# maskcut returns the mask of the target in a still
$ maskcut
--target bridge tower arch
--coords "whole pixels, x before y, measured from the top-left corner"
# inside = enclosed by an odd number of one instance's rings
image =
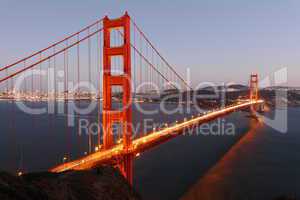
[[[106,16],[103,20],[103,31],[104,35],[103,40],[103,89],[103,143],[104,149],[109,149],[115,145],[113,127],[115,124],[119,124],[121,128],[124,154],[117,164],[121,172],[132,185],[133,178],[133,155],[129,153],[132,142],[132,110],[131,105],[132,101],[131,94],[131,56],[130,49],[131,51],[130,40],[130,18],[127,11],[124,16],[116,19],[110,19]],[[113,92],[112,89],[116,86],[122,88],[122,108],[119,110],[114,110],[112,103]],[[114,56],[122,57],[123,62],[122,72],[117,75],[113,72],[112,60]],[[122,44],[118,46],[112,45],[111,34],[112,30],[121,32],[119,32],[122,36]]]

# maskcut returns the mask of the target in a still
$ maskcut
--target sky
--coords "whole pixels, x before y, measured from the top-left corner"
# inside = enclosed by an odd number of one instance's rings
[[[286,66],[288,73],[288,86],[300,86],[300,0],[179,0],[153,0],[149,1],[135,0],[25,0],[0,0],[0,25],[1,29],[0,46],[0,66],[10,63],[46,46],[52,42],[56,41],[71,33],[75,32],[86,25],[106,15],[113,18],[123,15],[126,10],[142,29],[167,60],[185,77],[187,67],[191,72],[192,85],[202,82],[210,81],[219,83],[226,82],[246,83],[251,72],[259,73],[261,78],[268,76],[272,77],[274,72]]]

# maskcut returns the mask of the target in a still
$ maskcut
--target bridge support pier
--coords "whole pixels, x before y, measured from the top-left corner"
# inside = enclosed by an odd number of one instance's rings
[[[126,178],[131,185],[133,182],[133,163],[134,155],[132,154],[127,154],[125,155],[124,155],[120,164],[119,163],[119,168],[124,177],[126,177]]]

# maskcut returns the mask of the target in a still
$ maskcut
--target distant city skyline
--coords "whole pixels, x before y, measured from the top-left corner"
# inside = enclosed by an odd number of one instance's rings
[[[0,4],[0,24],[1,28],[0,49],[0,65],[3,66],[46,46],[51,43],[106,15],[110,17],[117,17],[123,15],[126,10],[131,16],[143,29],[154,44],[175,68],[186,78],[186,68],[190,68],[192,76],[192,85],[202,82],[210,81],[218,83],[223,82],[232,82],[246,84],[251,72],[258,72],[261,77],[272,76],[273,72],[285,67],[288,71],[288,86],[300,86],[299,72],[300,56],[300,25],[299,1],[293,0],[278,1],[264,0],[243,1],[233,0],[224,1],[220,0],[200,1],[195,0],[181,1],[141,1],[100,1],[92,0],[76,2],[55,0],[49,1],[26,0],[28,1],[4,0]]]

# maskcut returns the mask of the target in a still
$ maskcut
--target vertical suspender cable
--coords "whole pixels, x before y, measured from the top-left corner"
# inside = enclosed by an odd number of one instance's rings
[[[97,52],[97,57],[96,55],[97,65],[96,63],[97,71],[96,69],[97,74],[96,75],[97,93],[96,97],[99,98],[100,98],[100,80],[101,74],[100,76],[101,71],[100,66],[100,52],[101,54],[100,50],[101,46],[100,44],[101,40],[101,32],[99,32],[96,36],[96,38],[97,42],[96,40],[97,46],[96,44]],[[99,30],[99,22],[97,25],[97,30]]]
[[[67,55],[67,50],[65,50],[64,53],[64,77],[63,75],[64,81],[64,92],[63,90],[64,97],[64,101],[66,101],[66,96],[67,86],[66,85],[68,80],[67,79],[66,64],[67,60],[67,56],[66,53]],[[67,47],[67,42],[66,45]]]
[[[138,110],[136,104],[139,103],[135,100],[137,100],[136,92],[137,84],[136,82],[137,78],[137,71],[136,53],[137,52],[133,51],[133,73],[132,77],[133,77],[131,80],[133,88],[133,96],[132,94],[133,99],[132,101],[134,106],[133,111],[136,116],[138,114]],[[133,29],[133,41],[135,47],[136,45],[136,32],[134,28]],[[133,126],[135,125],[136,127],[132,130],[139,131],[135,128],[137,127],[136,121],[136,118],[133,118]],[[137,136],[137,134],[135,131],[134,135]]]
[[[42,92],[42,63],[40,63],[39,66],[39,98],[41,98]],[[40,62],[42,58],[42,54],[40,52],[39,57]]]
[[[6,95],[8,95],[9,85],[9,81],[6,81]],[[5,69],[5,73],[7,77],[8,75],[8,69]]]
[[[90,98],[91,96],[91,94],[92,90],[91,92],[92,87],[91,86],[92,82],[91,77],[91,39],[89,36],[88,41],[88,79],[90,87],[89,88]],[[90,29],[88,29],[88,35],[90,35]]]
[[[80,91],[79,84],[80,86],[80,44],[78,43],[77,46],[77,95],[79,95]],[[77,42],[80,42],[79,41],[79,33],[77,36]]]
[[[56,69],[57,71],[56,66],[56,58],[54,55],[53,60],[54,74],[54,78],[53,76],[54,80],[54,84],[53,82],[54,86],[54,102],[56,102],[57,89],[56,86],[57,86],[56,81]],[[56,46],[54,46],[53,49],[53,54],[57,53],[56,52]]]
[[[80,86],[79,88],[80,84],[80,43],[78,43],[77,46],[77,91],[76,100],[78,100],[79,108],[81,104],[80,95]],[[81,147],[80,134],[78,140],[79,147],[79,151],[83,150],[82,149]],[[78,125],[77,129],[78,128],[77,132],[79,133],[79,124],[80,116],[78,112]],[[77,34],[77,42],[79,42],[79,34]]]
[[[24,82],[25,82],[24,85],[24,94],[27,95],[26,91],[27,89],[27,80],[25,77]],[[23,64],[25,69],[26,65],[26,61],[25,59],[23,63],[25,64]]]
[[[91,84],[91,40],[89,36],[88,41],[88,75],[89,89],[88,87],[89,91],[89,96],[91,100],[91,87],[92,89]],[[88,135],[88,141],[89,153],[93,152],[92,151],[92,134],[89,128]],[[87,33],[88,31],[88,35],[90,35],[90,30],[88,27]]]
[[[140,91],[139,92],[141,95],[142,98],[143,89],[142,86],[142,80],[143,64],[142,60],[143,61],[141,57],[140,58],[140,63],[139,72],[140,76],[139,77],[139,86],[140,90],[139,88]],[[143,127],[143,122],[142,117],[143,119],[143,114],[142,112],[138,113],[140,114],[139,121],[141,131],[141,133],[143,129],[142,125]],[[140,48],[140,52],[144,51],[143,50],[142,45],[142,38],[140,34],[139,36]],[[143,105],[142,100],[140,104],[141,108]],[[143,132],[142,134],[144,134]]]
[[[96,77],[98,90],[97,91],[98,95],[97,93],[97,124],[98,122],[97,134],[98,148],[100,148],[101,139],[100,137],[101,131],[100,118],[100,101],[101,79],[100,81],[101,75],[100,62],[101,62],[100,58],[101,50],[101,30],[97,35],[97,69],[97,73]],[[97,31],[99,28],[99,22],[97,25]]]
[[[34,91],[34,80],[33,69],[31,69],[31,94],[32,96],[30,97],[33,97]]]

